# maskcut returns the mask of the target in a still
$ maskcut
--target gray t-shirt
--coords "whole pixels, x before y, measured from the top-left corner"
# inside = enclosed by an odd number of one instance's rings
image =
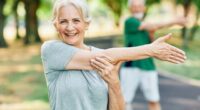
[[[56,40],[50,40],[52,41],[47,41],[42,45],[41,50],[41,56],[43,63],[44,70],[47,84],[49,93],[49,98],[51,109],[52,110],[107,110],[108,100],[108,91],[107,86],[103,80],[101,78],[95,71],[79,70],[66,70],[65,67],[70,61],[71,59],[79,49],[77,48],[64,43],[62,41]],[[93,47],[92,48],[92,52],[96,51],[100,51],[101,50]]]

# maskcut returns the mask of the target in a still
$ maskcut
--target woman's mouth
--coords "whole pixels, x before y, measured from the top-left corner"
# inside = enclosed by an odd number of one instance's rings
[[[70,37],[74,37],[78,34],[76,33],[65,33],[65,36]]]

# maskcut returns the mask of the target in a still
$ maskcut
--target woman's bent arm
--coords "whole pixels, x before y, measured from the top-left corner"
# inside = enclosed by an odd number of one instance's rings
[[[114,65],[109,62],[108,59],[110,59],[109,57],[101,58],[102,57],[98,57],[94,59],[91,59],[91,66],[99,73],[102,78],[108,85],[108,90],[109,102],[108,106],[109,110],[125,110],[125,102],[122,94],[121,91],[119,76],[118,76],[121,63],[121,62],[118,63]]]

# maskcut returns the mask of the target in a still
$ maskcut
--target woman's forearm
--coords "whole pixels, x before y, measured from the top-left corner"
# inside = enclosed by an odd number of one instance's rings
[[[161,37],[155,40],[153,43],[140,46],[136,47],[122,48],[116,48],[105,50],[104,53],[105,54],[113,59],[113,63],[117,63],[119,61],[126,61],[135,60],[144,59],[150,57],[152,57],[157,58],[157,59],[166,61],[177,64],[182,63],[185,61],[186,57],[185,52],[173,46],[168,44],[169,43],[165,43],[165,41],[171,38],[171,34],[168,34],[168,35]]]
[[[124,61],[137,60],[146,58],[154,56],[153,55],[151,50],[151,46],[148,44],[146,45],[136,47],[122,48],[113,48],[105,50],[102,52],[107,56],[108,56],[112,58],[114,64],[115,63],[120,61]]]
[[[109,110],[125,110],[125,102],[121,92],[120,84],[118,83],[117,83],[113,85],[110,85],[108,89],[109,95]]]

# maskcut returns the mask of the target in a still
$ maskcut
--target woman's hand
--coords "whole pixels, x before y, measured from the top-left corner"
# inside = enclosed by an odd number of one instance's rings
[[[94,69],[98,70],[97,71],[105,82],[107,82],[108,85],[119,84],[119,76],[118,78],[119,68],[121,63],[117,63],[116,65],[111,64],[111,58],[110,58],[106,56],[102,57],[96,57],[95,59],[91,59],[91,65]]]
[[[112,64],[112,59],[106,56],[102,57],[96,57],[96,58],[91,60],[91,66],[98,71],[98,72],[104,81],[107,82],[108,86],[109,102],[108,109],[111,110],[124,110],[125,108],[125,102],[123,98],[123,96],[121,92],[121,88],[120,86],[118,74],[119,72],[119,68],[121,63],[118,63],[115,65]]]
[[[171,45],[170,45],[167,43],[165,41],[171,38],[171,34],[169,34],[163,37],[159,38],[152,43],[150,45],[150,49],[152,53],[152,56],[160,60],[168,61],[176,64],[181,63],[183,63],[186,59],[185,52]]]

